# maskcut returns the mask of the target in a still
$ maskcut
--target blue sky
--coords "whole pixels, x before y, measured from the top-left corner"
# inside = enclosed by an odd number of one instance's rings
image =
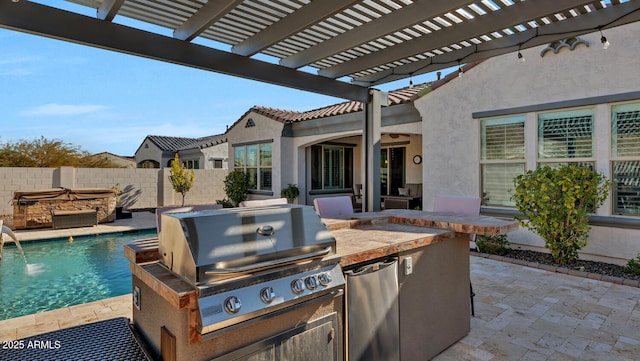
[[[147,59],[4,29],[0,29],[0,125],[0,143],[32,140],[41,137],[64,141],[92,153],[105,151],[120,155],[133,155],[146,135],[198,137],[222,133],[249,109],[255,105],[302,111],[315,109],[345,100]],[[408,80],[377,87],[383,90],[390,90],[409,85]],[[426,75],[412,79],[414,83],[433,80],[433,76]],[[68,5],[74,11],[79,8]]]

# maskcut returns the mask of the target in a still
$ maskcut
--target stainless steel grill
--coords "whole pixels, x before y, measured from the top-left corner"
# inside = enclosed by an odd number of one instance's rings
[[[316,214],[312,207],[296,205],[280,205],[256,208],[244,208],[162,214],[159,238],[160,261],[168,269],[198,289],[198,301],[200,330],[203,334],[263,316],[339,290],[344,286],[344,280],[338,259],[335,255],[335,240]]]

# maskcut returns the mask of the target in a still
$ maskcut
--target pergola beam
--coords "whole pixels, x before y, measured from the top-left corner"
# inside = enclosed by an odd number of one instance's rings
[[[320,70],[318,74],[332,78],[337,78],[381,65],[391,63],[398,60],[420,54],[464,41],[490,33],[499,29],[504,29],[510,27],[557,12],[558,0],[538,0],[534,1],[519,2],[515,5],[509,6],[493,13],[489,13],[450,27],[445,30],[437,31],[373,53]],[[584,4],[584,0],[564,0],[563,8],[570,9],[578,5]],[[458,51],[463,53],[466,49]]]
[[[125,0],[103,0],[97,10],[97,18],[101,20],[112,21],[116,15],[123,4]]]
[[[453,9],[456,9],[468,3],[468,0],[420,0],[412,4],[404,7],[388,15],[377,19],[320,43],[281,60],[281,65],[293,68],[298,68],[369,42],[407,27],[407,23],[415,24],[434,17]]]
[[[232,49],[233,53],[245,56],[251,56],[270,46],[303,30],[311,24],[314,24],[339,12],[355,3],[361,0],[323,0],[321,1],[314,1],[294,12],[248,39],[236,45]]]
[[[559,40],[574,37],[592,32],[597,28],[606,29],[640,21],[640,4],[636,2],[621,4],[577,17],[564,20],[537,29],[530,29],[520,33],[483,43],[475,47],[464,48],[440,55],[433,58],[400,66],[370,75],[354,78],[353,83],[369,86],[407,78],[409,74],[416,75],[427,73],[457,65],[459,59],[463,63],[478,61],[513,52],[519,48],[524,49],[550,43]]]
[[[187,41],[191,41],[218,20],[224,16],[244,0],[235,0],[233,1],[209,1],[205,4],[194,14],[178,28],[174,30],[173,36],[177,39]]]
[[[327,95],[339,98],[366,102],[368,98],[368,88],[327,78],[203,46],[101,20],[27,1],[15,3],[8,1],[0,1],[0,27],[120,52],[215,72]]]

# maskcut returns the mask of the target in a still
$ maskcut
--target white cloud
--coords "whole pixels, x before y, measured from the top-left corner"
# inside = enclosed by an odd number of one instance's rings
[[[76,105],[68,104],[49,103],[22,111],[20,115],[27,116],[65,116],[80,115],[99,112],[107,108],[103,105],[83,104]]]

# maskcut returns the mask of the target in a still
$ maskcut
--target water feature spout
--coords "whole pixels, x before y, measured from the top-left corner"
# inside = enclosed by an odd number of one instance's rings
[[[0,243],[1,241],[0,248],[0,260],[2,253],[2,247],[4,243],[4,235],[11,237],[20,253],[23,260],[25,264],[28,274],[36,274],[42,272],[42,265],[36,264],[29,264],[26,258],[25,254],[19,241],[17,237],[9,227],[3,225],[0,219]]]
[[[2,231],[1,229],[2,235],[7,235],[11,237],[16,245],[26,265],[28,265],[28,263],[26,257],[19,241],[11,229],[6,226],[2,225]]]

